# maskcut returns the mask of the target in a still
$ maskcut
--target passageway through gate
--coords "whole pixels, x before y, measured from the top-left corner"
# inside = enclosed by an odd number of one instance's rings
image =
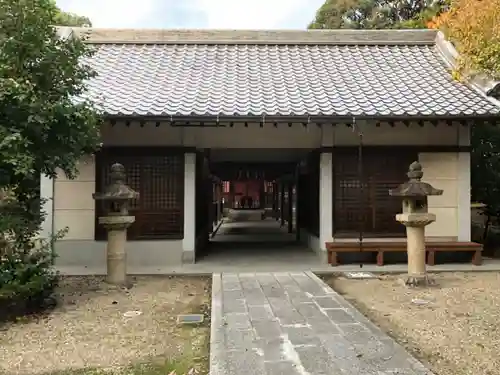
[[[210,202],[210,207],[207,242],[197,249],[197,263],[212,258],[231,258],[272,257],[315,257],[314,253],[300,240],[300,217],[299,212],[300,200],[305,201],[309,198],[305,189],[301,195],[300,188],[301,177],[307,171],[301,170],[301,160],[307,159],[307,155],[312,150],[256,149],[212,149],[205,153],[205,164],[197,169],[197,220],[203,228],[204,209],[202,205],[206,207],[206,202]],[[319,191],[319,176],[315,176],[318,180],[317,187]],[[303,211],[302,216],[307,216],[307,212]],[[307,203],[301,205],[307,207]]]

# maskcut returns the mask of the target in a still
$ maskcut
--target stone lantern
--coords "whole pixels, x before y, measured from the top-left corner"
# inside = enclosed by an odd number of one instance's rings
[[[421,163],[413,162],[410,166],[407,174],[409,181],[402,184],[396,189],[389,190],[389,195],[402,198],[402,213],[396,215],[396,220],[406,226],[408,263],[408,277],[405,281],[406,285],[414,286],[427,285],[429,282],[426,272],[426,262],[425,258],[426,254],[425,243],[425,227],[436,220],[436,215],[428,212],[428,196],[442,195],[444,191],[433,187],[429,184],[421,181],[423,174]]]
[[[135,221],[135,217],[129,215],[128,207],[131,201],[139,198],[139,194],[125,184],[126,175],[124,166],[117,163],[111,166],[110,183],[106,188],[104,192],[93,194],[93,198],[104,202],[106,211],[104,216],[98,218],[99,223],[107,230],[108,238],[106,257],[107,261],[107,282],[114,285],[124,286],[126,283],[126,254],[125,249],[127,233],[127,228]]]

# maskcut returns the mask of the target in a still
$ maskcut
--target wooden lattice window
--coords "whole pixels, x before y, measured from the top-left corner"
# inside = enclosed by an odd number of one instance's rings
[[[402,183],[406,180],[406,174],[408,167],[413,161],[418,160],[418,154],[414,151],[386,148],[371,148],[367,147],[363,149],[362,164],[362,176],[358,171],[358,151],[355,147],[335,151],[334,160],[334,231],[337,236],[357,236],[361,230],[365,236],[399,236],[404,234],[404,227],[395,220],[395,215],[401,211],[401,201],[394,197],[389,196],[388,191]]]
[[[140,198],[130,204],[130,213],[135,216],[135,222],[128,230],[128,240],[183,238],[184,155],[165,148],[107,148],[98,153],[96,159],[96,191],[103,191],[109,182],[110,165],[117,162],[123,164],[126,170],[127,184],[133,189],[140,193]],[[100,202],[96,202],[96,239],[101,240],[107,236],[101,226],[97,224],[97,217],[104,213],[104,205]]]

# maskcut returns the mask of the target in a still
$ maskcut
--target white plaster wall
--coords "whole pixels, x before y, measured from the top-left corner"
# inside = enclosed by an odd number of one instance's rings
[[[195,192],[196,184],[196,153],[185,153],[184,180],[184,237],[182,241],[182,263],[194,263],[195,259],[196,241],[195,231],[196,221],[196,196]]]
[[[68,179],[63,172],[59,172],[54,182],[54,229],[56,232],[68,226],[69,230],[64,240],[93,240],[94,236],[95,218],[94,220],[95,203],[91,195],[95,192],[95,165],[93,157],[89,157],[78,164],[79,175],[73,180]]]
[[[319,161],[320,164],[319,177],[319,225],[320,236],[319,237],[320,251],[326,252],[326,242],[330,242],[334,239],[332,234],[333,226],[333,197],[332,193],[333,189],[333,154],[329,152],[327,153],[321,153]]]
[[[470,183],[471,169],[469,152],[460,152],[458,153],[419,153],[419,160],[422,165],[424,173],[423,180],[444,191],[442,196],[429,197],[429,211],[436,214],[436,221],[426,228],[426,235],[429,239],[440,240],[450,240],[467,242],[471,241],[471,206]],[[459,126],[455,129],[456,133],[457,144],[461,146],[470,146],[470,127]]]
[[[458,184],[459,170],[458,153],[419,153],[419,160],[422,165],[424,173],[423,181],[428,182],[436,188],[444,190],[443,195],[439,196],[432,196],[428,198],[429,212],[436,214],[436,221],[426,227],[426,236],[441,240],[457,240],[458,236],[458,208],[461,203],[459,199]],[[470,198],[465,204],[470,208]]]

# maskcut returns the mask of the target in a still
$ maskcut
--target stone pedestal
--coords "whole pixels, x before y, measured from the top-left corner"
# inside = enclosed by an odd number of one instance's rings
[[[408,270],[408,275],[405,283],[411,286],[428,285],[430,282],[427,276],[426,269],[426,257],[425,234],[425,227],[436,220],[435,215],[430,213],[417,213],[407,214],[398,214],[395,219],[406,226],[407,244]]]
[[[103,225],[107,231],[108,235],[108,241],[106,249],[107,273],[106,281],[111,284],[116,285],[125,285],[127,273],[126,270],[126,252],[125,248],[127,239],[127,229],[135,220],[135,216],[105,216],[99,218],[99,224]]]
[[[114,285],[121,286],[126,286],[126,251],[127,229],[135,222],[135,217],[129,215],[128,206],[130,202],[139,198],[139,194],[125,184],[126,175],[123,165],[116,163],[111,166],[110,183],[106,188],[104,192],[93,194],[93,198],[104,203],[106,210],[106,216],[99,217],[99,223],[107,230],[108,240],[106,252],[107,266],[107,282]]]
[[[443,195],[443,190],[436,189],[429,184],[421,181],[423,173],[420,163],[415,162],[410,165],[407,175],[410,180],[402,184],[397,188],[389,191],[389,195],[402,198],[402,213],[395,216],[396,220],[406,226],[407,242],[408,270],[408,276],[405,282],[406,285],[413,286],[428,285],[430,282],[426,273],[425,227],[436,220],[436,216],[432,213],[428,213],[428,196],[439,195]]]

